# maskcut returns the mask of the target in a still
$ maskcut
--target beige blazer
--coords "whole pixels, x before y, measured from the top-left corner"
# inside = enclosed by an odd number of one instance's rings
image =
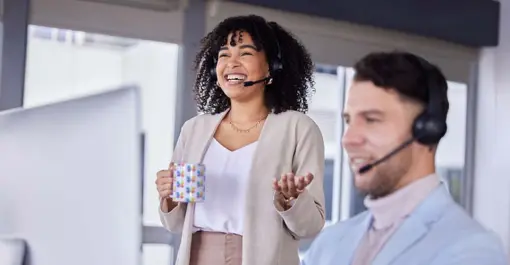
[[[325,223],[324,195],[323,190],[324,158],[324,143],[321,132],[313,120],[306,115],[295,111],[289,111],[279,114],[270,114],[265,123],[253,158],[246,203],[242,255],[244,265],[299,265],[298,248],[299,239],[313,237],[321,231]],[[227,112],[215,115],[199,115],[187,121],[183,126],[171,160],[177,162],[201,163],[217,128]],[[189,265],[191,240],[194,218],[194,203],[182,203],[167,214],[160,211],[162,225],[172,233],[182,233],[181,244],[178,252],[176,265]],[[299,176],[310,172],[314,175],[314,179],[303,193],[297,199],[289,210],[280,213],[276,208],[273,199],[272,179],[288,172],[293,172]]]

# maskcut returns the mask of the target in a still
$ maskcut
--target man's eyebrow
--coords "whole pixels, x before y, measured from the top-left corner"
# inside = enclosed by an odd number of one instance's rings
[[[368,110],[360,111],[360,112],[356,114],[361,115],[365,115],[363,116],[372,115],[384,115],[384,113],[380,110],[374,109],[370,109]],[[343,112],[342,117],[345,118],[352,116],[349,113],[345,112]]]
[[[381,115],[385,114],[380,110],[374,109],[368,109],[370,110],[365,110],[360,112],[360,114],[365,115]]]

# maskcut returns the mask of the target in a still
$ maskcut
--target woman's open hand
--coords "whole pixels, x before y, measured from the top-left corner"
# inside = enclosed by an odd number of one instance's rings
[[[279,180],[273,179],[273,188],[276,192],[275,198],[279,204],[285,208],[290,208],[289,202],[293,200],[298,198],[298,197],[312,181],[314,177],[313,174],[309,173],[305,176],[296,176],[292,173],[286,173],[288,174],[283,174]]]

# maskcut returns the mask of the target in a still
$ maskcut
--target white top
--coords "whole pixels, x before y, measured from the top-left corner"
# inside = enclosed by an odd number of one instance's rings
[[[228,150],[213,138],[202,163],[205,165],[205,202],[196,202],[195,206],[194,223],[195,230],[231,233],[243,235],[243,220],[245,205],[247,184],[251,167],[253,154],[257,145],[257,141],[234,151]]]

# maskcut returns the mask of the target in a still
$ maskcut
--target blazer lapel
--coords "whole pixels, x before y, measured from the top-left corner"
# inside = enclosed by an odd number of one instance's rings
[[[381,251],[376,257],[372,265],[387,265],[392,263],[396,258],[426,235],[431,225],[439,219],[451,201],[451,199],[446,192],[444,187],[442,184],[432,192],[425,200],[401,225],[394,234],[389,239]]]
[[[347,230],[340,241],[338,247],[335,248],[339,250],[337,255],[335,256],[336,264],[351,264],[359,244],[368,229],[371,225],[372,221],[372,215],[368,211],[363,220],[357,225],[353,227],[349,227],[345,230]]]
[[[201,123],[195,124],[192,129],[202,131],[206,133],[207,137],[193,137],[192,141],[192,149],[198,151],[196,152],[191,151],[186,154],[188,154],[186,162],[191,163],[203,163],[204,156],[217,129],[223,119],[228,112],[227,110],[217,115],[206,116]],[[184,223],[187,228],[185,231],[187,234],[182,238],[185,238],[186,242],[184,242],[189,250],[191,239],[191,231],[193,230],[193,226],[195,203],[187,203],[186,211]],[[183,258],[185,260],[189,260],[189,256],[188,256]],[[189,253],[187,251],[187,256]]]
[[[402,224],[401,226],[389,240],[383,248],[381,252],[377,255],[374,261],[373,265],[385,265],[389,264],[400,254],[412,245],[426,234],[427,230],[425,226],[421,221],[416,218],[411,217]]]
[[[200,152],[191,152],[193,155],[193,157],[189,157],[189,160],[198,163],[202,163],[207,150],[210,143],[213,138],[216,131],[221,122],[229,110],[228,110],[216,115],[212,115],[206,118],[202,126],[197,126],[193,129],[202,130],[206,133],[206,137],[198,137],[192,140],[198,141],[192,144],[198,149],[195,150],[200,150]]]

